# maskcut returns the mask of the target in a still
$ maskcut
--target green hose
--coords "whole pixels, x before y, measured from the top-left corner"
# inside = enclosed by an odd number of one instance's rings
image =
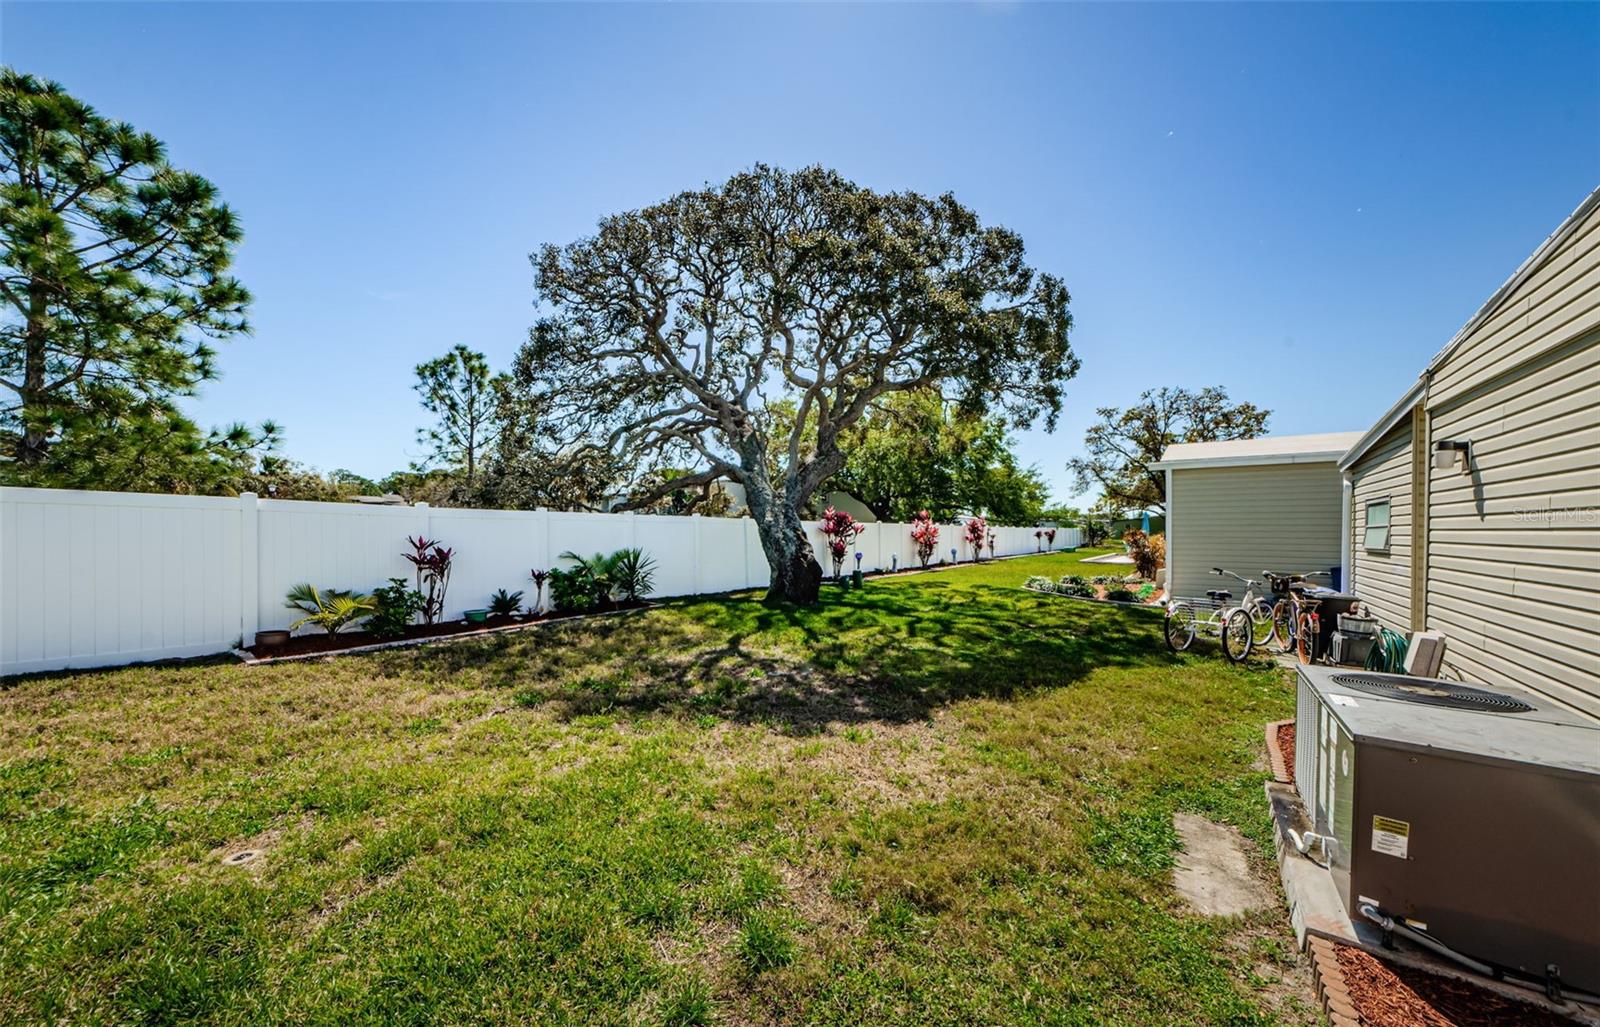
[[[1399,673],[1403,671],[1405,657],[1408,645],[1405,637],[1387,628],[1381,628],[1379,638],[1369,650],[1365,662],[1365,669],[1390,673]]]

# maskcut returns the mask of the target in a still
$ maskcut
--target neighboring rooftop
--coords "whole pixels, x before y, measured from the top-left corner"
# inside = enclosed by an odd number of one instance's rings
[[[1363,437],[1363,431],[1273,436],[1251,439],[1215,442],[1176,444],[1168,447],[1154,469],[1206,466],[1222,466],[1335,461]]]

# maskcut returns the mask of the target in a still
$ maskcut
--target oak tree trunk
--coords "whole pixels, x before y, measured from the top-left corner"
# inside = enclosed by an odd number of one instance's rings
[[[771,571],[769,588],[764,601],[812,605],[818,602],[823,572],[798,517],[786,517],[781,514],[777,517],[758,520],[758,528]]]

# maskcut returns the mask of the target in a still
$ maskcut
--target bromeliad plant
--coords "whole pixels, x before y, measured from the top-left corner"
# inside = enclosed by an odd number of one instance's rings
[[[917,549],[917,554],[922,567],[926,568],[937,547],[940,530],[938,525],[934,524],[929,510],[921,510],[912,518],[910,534]]]
[[[966,541],[972,550],[974,563],[981,560],[983,547],[987,538],[988,530],[986,519],[980,516],[974,516],[966,522],[964,535]]]
[[[290,625],[291,632],[308,623],[322,628],[330,637],[336,637],[340,631],[354,623],[370,617],[379,610],[376,600],[362,593],[343,590],[320,591],[307,582],[295,586],[287,593],[285,607],[303,613],[302,617]]]
[[[417,590],[424,595],[425,603],[421,611],[426,624],[435,624],[443,612],[450,576],[454,550],[443,546],[438,540],[429,540],[421,536],[414,538],[407,536],[407,542],[412,546],[413,552],[404,554],[405,559],[413,564],[416,569]]]
[[[824,513],[819,524],[819,528],[827,539],[835,579],[840,579],[844,561],[852,543],[866,529],[865,525],[857,521],[848,512],[836,511],[831,505]]]

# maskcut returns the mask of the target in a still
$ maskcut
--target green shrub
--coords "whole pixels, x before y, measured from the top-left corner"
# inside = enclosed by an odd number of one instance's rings
[[[1037,575],[1028,577],[1025,583],[1025,588],[1043,591],[1054,591],[1054,584],[1048,577]]]
[[[599,604],[593,579],[581,566],[570,569],[554,568],[549,573],[550,596],[553,606],[558,612],[573,613],[587,612],[595,609]]]
[[[616,592],[627,602],[638,602],[653,591],[655,563],[641,548],[620,549],[609,558],[609,577]]]
[[[1135,593],[1124,587],[1109,588],[1104,597],[1108,600],[1122,602],[1135,602],[1138,598]]]
[[[1055,587],[1058,594],[1074,597],[1094,598],[1096,594],[1095,589],[1089,584],[1082,582],[1071,582],[1064,580]]]
[[[491,615],[500,616],[511,616],[516,614],[521,610],[523,591],[510,592],[502,588],[492,594],[487,607]]]
[[[381,638],[397,638],[402,636],[416,614],[422,611],[426,602],[422,593],[413,588],[402,578],[389,578],[389,583],[374,590],[371,597],[376,606],[376,611],[368,620],[367,627],[375,635]]]
[[[1081,575],[1071,574],[1062,577],[1059,582],[1061,586],[1068,586],[1077,587],[1090,585],[1090,581]]]

